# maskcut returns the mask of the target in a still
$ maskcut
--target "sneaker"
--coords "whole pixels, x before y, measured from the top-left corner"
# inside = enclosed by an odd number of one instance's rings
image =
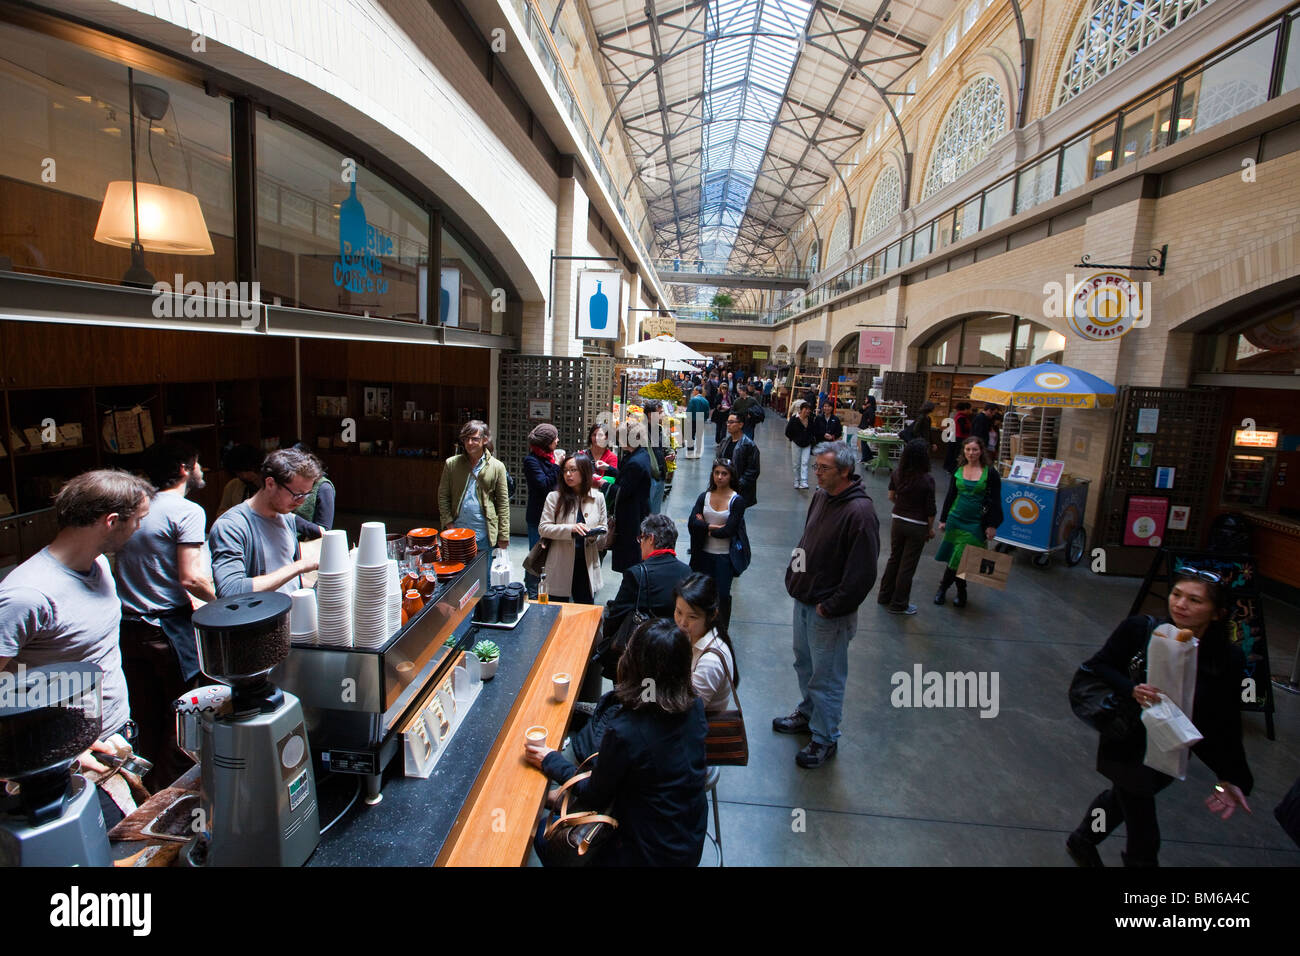
[[[819,767],[828,760],[834,757],[837,751],[837,743],[826,745],[813,741],[796,754],[795,760],[798,766],[805,769],[814,769]]]
[[[1091,868],[1104,866],[1096,846],[1082,837],[1077,833],[1072,832],[1065,843],[1067,851],[1077,866]]]
[[[809,724],[807,716],[796,710],[788,716],[774,719],[772,725],[774,731],[787,734],[804,734],[809,732]]]
[[[905,608],[889,608],[889,613],[899,615],[915,615],[918,611],[917,605],[910,604]]]

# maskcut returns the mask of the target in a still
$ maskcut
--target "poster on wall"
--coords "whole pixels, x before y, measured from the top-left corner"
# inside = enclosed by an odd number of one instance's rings
[[[460,270],[456,268],[449,268],[443,267],[441,271],[439,306],[440,323],[446,326],[459,327],[460,282]]]
[[[1167,498],[1134,495],[1129,497],[1126,512],[1123,543],[1127,546],[1140,546],[1159,547],[1164,537],[1169,509],[1169,502]]]
[[[1176,469],[1173,467],[1160,467],[1156,468],[1155,487],[1158,489],[1172,489],[1174,486],[1174,480]]]
[[[810,340],[806,345],[805,353],[808,360],[823,360],[829,357],[830,350],[828,343],[822,340]]]
[[[1138,410],[1138,420],[1136,428],[1137,433],[1149,434],[1158,432],[1159,408],[1143,408]]]
[[[860,333],[858,357],[858,365],[887,365],[891,363],[894,343],[894,333],[890,331],[876,331],[868,330]]]
[[[581,339],[605,339],[616,340],[619,334],[621,315],[622,272],[615,270],[588,270],[579,274],[578,296],[577,337]]]
[[[1167,526],[1169,530],[1187,530],[1189,525],[1190,515],[1190,506],[1182,505],[1175,505],[1170,507],[1170,514]]]
[[[1136,468],[1147,468],[1152,467],[1154,444],[1149,442],[1135,442],[1132,447],[1130,466]]]

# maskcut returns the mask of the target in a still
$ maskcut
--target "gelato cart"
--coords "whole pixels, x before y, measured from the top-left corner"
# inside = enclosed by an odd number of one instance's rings
[[[994,540],[1003,552],[1019,547],[1035,553],[1033,560],[1036,565],[1046,568],[1053,552],[1064,550],[1067,565],[1074,567],[1088,551],[1084,523],[1089,481],[1085,479],[1065,479],[1058,487],[1004,477],[1001,484],[1004,520],[997,530]]]

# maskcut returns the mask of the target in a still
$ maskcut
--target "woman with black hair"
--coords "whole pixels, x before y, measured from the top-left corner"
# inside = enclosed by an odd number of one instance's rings
[[[948,564],[933,602],[943,606],[948,587],[956,582],[957,594],[952,606],[960,608],[967,604],[967,582],[956,577],[964,550],[968,545],[982,547],[994,537],[1003,517],[1000,477],[997,470],[989,465],[987,453],[982,439],[971,436],[964,440],[962,447],[962,465],[955,470],[943,506],[938,529],[944,536],[935,558]]]
[[[712,576],[717,585],[721,623],[724,630],[729,624],[731,609],[731,587],[733,578],[740,575],[748,566],[751,554],[744,518],[745,500],[738,491],[739,475],[733,463],[727,459],[718,458],[713,462],[708,489],[698,497],[688,522],[691,544],[690,566],[691,570]]]
[[[934,537],[934,522],[936,511],[934,479],[930,474],[929,450],[923,439],[913,439],[904,446],[899,464],[890,477],[888,495],[894,504],[891,526],[891,553],[880,581],[878,603],[887,605],[890,613],[911,615],[917,613],[917,607],[909,602],[913,576],[926,542]]]
[[[1175,574],[1168,601],[1168,620],[1177,628],[1190,630],[1198,640],[1194,703],[1190,719],[1204,738],[1190,749],[1219,777],[1213,792],[1204,800],[1207,809],[1226,820],[1239,808],[1252,813],[1246,799],[1254,784],[1243,747],[1239,705],[1242,680],[1246,664],[1242,649],[1230,639],[1226,622],[1229,593],[1217,573],[1185,567]],[[1080,823],[1067,839],[1067,851],[1079,866],[1103,866],[1097,846],[1121,824],[1127,824],[1127,846],[1121,857],[1126,867],[1156,867],[1160,842],[1154,797],[1175,779],[1144,764],[1147,743],[1145,726],[1137,719],[1131,721],[1132,731],[1122,739],[1100,738],[1096,769],[1112,781],[1112,787],[1097,796]],[[1132,714],[1161,700],[1162,690],[1146,682],[1146,652],[1153,628],[1163,622],[1139,614],[1123,621],[1100,650],[1085,665],[1104,680],[1129,707]]]
[[[600,549],[606,535],[588,535],[590,529],[607,527],[607,514],[604,496],[592,489],[593,471],[591,459],[583,452],[566,455],[560,469],[560,480],[556,489],[547,495],[539,523],[540,537],[549,540],[545,570],[549,595],[554,599],[590,605],[603,585],[600,567]]]
[[[608,809],[619,825],[592,863],[609,866],[698,866],[706,834],[705,743],[708,726],[703,704],[692,689],[690,641],[673,622],[657,619],[645,622],[634,631],[620,662],[614,692],[622,706],[604,733],[591,775],[571,788],[571,802],[582,808]],[[556,783],[563,784],[580,771],[560,753],[545,746],[527,745],[524,759]],[[535,844],[540,860],[548,864],[550,853],[540,825]]]
[[[720,617],[718,593],[715,581],[707,575],[694,573],[679,581],[674,590],[675,604],[674,621],[692,643],[692,681],[695,692],[703,702],[706,713],[718,713],[735,709],[732,691],[740,682],[733,643]]]
[[[946,449],[945,453],[944,470],[949,473],[953,472],[956,467],[960,448],[965,439],[971,435],[972,407],[970,402],[964,401],[956,403],[952,417],[953,421],[953,441],[945,441]]]

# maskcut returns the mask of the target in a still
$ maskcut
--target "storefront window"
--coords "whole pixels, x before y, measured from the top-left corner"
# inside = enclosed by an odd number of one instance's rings
[[[942,333],[939,338],[924,350],[922,364],[928,366],[956,366],[961,337],[961,323],[957,322]]]
[[[1280,93],[1285,93],[1300,87],[1300,15],[1291,18],[1288,43],[1285,58],[1285,63]]]
[[[1022,367],[1043,362],[1061,363],[1065,346],[1065,337],[1061,333],[1021,317],[1016,325],[1016,344],[1013,367]]]
[[[428,268],[428,212],[377,175],[303,132],[260,114],[257,118],[258,257],[263,301],[279,297],[284,305],[318,310],[389,317],[415,322],[427,320],[421,289],[421,274]]]
[[[966,320],[963,350],[960,365],[965,366],[982,366],[1001,369],[1006,367],[1011,345],[1012,317],[1007,315]]]
[[[1276,35],[1274,30],[1185,80],[1179,106],[1178,137],[1184,137],[1211,127],[1262,103],[1267,99]]]
[[[1300,311],[1289,311],[1262,321],[1248,329],[1211,338],[1209,370],[1228,373],[1293,375],[1300,371]]]
[[[444,227],[442,234],[442,246],[440,311],[443,315],[443,324],[486,332],[499,332],[505,300],[502,284],[491,277],[456,232]],[[494,290],[502,289],[495,297],[500,304],[494,312]],[[453,302],[459,302],[455,309],[451,308]]]
[[[137,153],[134,204],[131,185],[132,108],[127,66],[77,46],[14,25],[0,24],[0,185],[0,253],[19,272],[119,283],[132,265],[131,244],[139,237],[145,269],[160,281],[229,281],[235,276],[230,120],[230,101],[171,78],[134,71],[134,131]]]

